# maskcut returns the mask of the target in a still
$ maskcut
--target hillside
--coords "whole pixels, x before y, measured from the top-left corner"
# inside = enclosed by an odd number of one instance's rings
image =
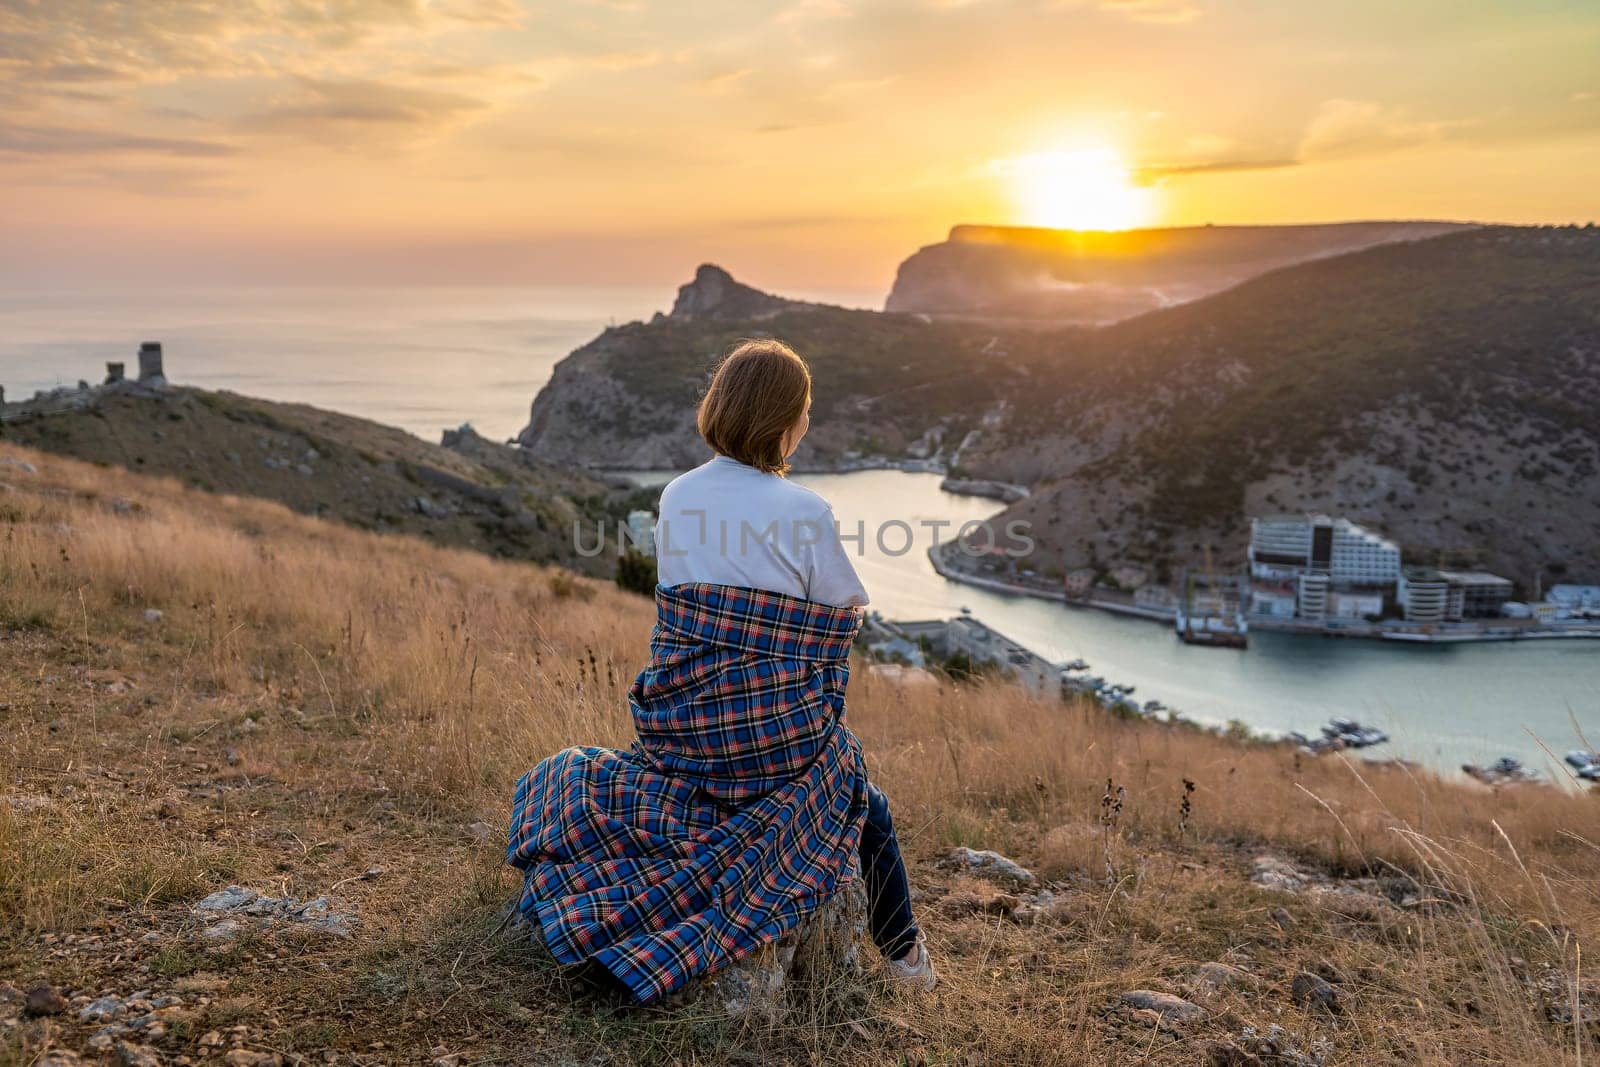
[[[1425,222],[1358,222],[1299,226],[1213,226],[1104,232],[965,225],[953,227],[946,241],[920,249],[900,265],[885,310],[1038,325],[1104,324],[1207,296],[1275,268],[1391,242],[1427,238],[1464,228],[1461,224]]]
[[[864,461],[953,455],[967,434],[979,426],[986,410],[1013,389],[1016,372],[992,347],[993,331],[977,327],[928,323],[919,317],[788,302],[734,282],[723,270],[706,266],[680,292],[673,314],[610,328],[557,364],[550,382],[533,401],[529,424],[518,437],[523,450],[540,462],[578,467],[636,469],[682,469],[701,463],[709,454],[694,429],[694,407],[715,362],[740,338],[776,336],[796,346],[810,361],[815,382],[812,430],[794,461],[799,469],[837,469]]]
[[[1600,994],[1585,950],[1600,933],[1600,852],[1593,843],[1597,797],[1537,787],[1493,792],[1402,767],[1324,758],[1036,698],[1000,680],[906,688],[857,664],[849,685],[849,718],[894,809],[942,983],[929,998],[899,1000],[873,981],[793,993],[780,1025],[740,1025],[713,1013],[621,1008],[553,969],[498,920],[516,885],[501,863],[512,782],[538,758],[569,744],[626,742],[626,689],[648,652],[650,603],[565,572],[319,521],[260,500],[226,496],[0,444],[0,729],[0,1064],[513,1064],[1211,1064],[1579,1064],[1600,1056]],[[997,849],[1031,869],[1036,882],[1010,885],[944,864],[956,845]]]
[[[692,407],[713,360],[740,336],[772,334],[794,343],[817,372],[813,429],[796,461],[803,470],[927,460],[956,473],[1035,487],[1011,514],[1032,521],[1041,550],[1032,567],[1141,565],[1158,577],[1201,562],[1208,543],[1222,562],[1241,560],[1248,515],[1319,509],[1364,520],[1402,541],[1414,559],[1472,561],[1531,587],[1535,574],[1600,577],[1600,247],[1595,229],[1493,227],[1385,245],[1274,270],[1228,291],[1098,329],[1031,330],[812,306],[768,312],[758,319],[668,316],[611,330],[563,361],[536,401],[521,445],[538,460],[604,467],[685,467],[706,455],[693,429]]]
[[[334,518],[360,528],[418,535],[443,544],[609,572],[611,557],[587,559],[573,550],[572,523],[585,520],[592,542],[595,520],[611,521],[625,514],[625,494],[580,472],[532,462],[527,455],[483,439],[469,431],[446,434],[454,448],[430,444],[396,428],[317,408],[189,388],[150,389],[128,382],[75,395],[60,413],[26,417],[31,405],[12,405],[0,429],[0,446],[12,442],[143,473],[167,475],[208,491],[273,499],[303,513]]]
[[[1413,559],[1444,556],[1487,566],[1531,588],[1535,574],[1600,576],[1600,292],[1600,230],[1495,228],[1379,248],[1277,271],[1208,299],[1109,327],[1067,345],[1044,339],[1016,354],[1034,373],[1038,388],[1017,398],[1005,424],[966,452],[962,464],[983,475],[1036,485],[1038,492],[1012,510],[1043,531],[1044,561],[1071,566],[1121,561],[1151,565],[1157,573],[1198,563],[1208,542],[1222,560],[1241,560],[1251,514],[1315,509],[1365,520],[1401,542]]]

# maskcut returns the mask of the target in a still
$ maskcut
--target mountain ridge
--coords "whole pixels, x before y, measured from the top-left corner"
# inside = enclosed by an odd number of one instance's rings
[[[1079,324],[1102,325],[1213,294],[1273,269],[1395,241],[1424,239],[1475,227],[1474,223],[1419,221],[1361,221],[1288,225],[1172,227],[1100,232],[966,224],[954,226],[945,242],[924,246],[900,264],[884,310],[1042,326]]]

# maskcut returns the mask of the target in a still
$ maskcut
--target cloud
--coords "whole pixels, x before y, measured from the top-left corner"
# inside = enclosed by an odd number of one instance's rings
[[[112,131],[51,126],[33,126],[0,123],[0,154],[19,156],[74,156],[127,153],[189,158],[219,158],[237,154],[237,148],[223,143],[194,139],[131,135]]]
[[[120,0],[0,0],[0,58],[21,65],[16,77],[32,80],[96,80],[167,81],[186,74],[236,75],[245,72],[272,74],[293,60],[313,63],[333,52],[353,50],[382,35],[405,33],[425,36],[454,28],[498,29],[518,25],[525,17],[515,0]]]
[[[1282,169],[1300,165],[1300,160],[1289,157],[1271,158],[1241,158],[1141,165],[1134,171],[1135,180],[1147,183],[1165,178],[1207,174],[1228,173]]]
[[[1451,123],[1414,121],[1400,109],[1369,101],[1345,99],[1331,99],[1323,102],[1307,126],[1298,148],[1297,157],[1303,160],[1342,158],[1388,152],[1437,140]]]
[[[429,90],[371,80],[340,81],[300,78],[300,87],[288,100],[244,116],[237,124],[243,130],[289,133],[317,137],[365,126],[420,128],[434,126],[489,106],[485,101],[459,93]]]

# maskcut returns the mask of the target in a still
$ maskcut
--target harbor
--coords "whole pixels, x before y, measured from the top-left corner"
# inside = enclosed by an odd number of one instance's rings
[[[1084,661],[1082,686],[1094,680],[1134,688],[1127,700],[1142,709],[1152,701],[1194,723],[1282,738],[1295,731],[1314,737],[1334,718],[1348,718],[1388,733],[1390,742],[1364,752],[1415,763],[1448,775],[1458,775],[1463,764],[1488,765],[1509,754],[1549,779],[1573,777],[1558,755],[1583,743],[1572,724],[1600,740],[1600,644],[1585,640],[1332,640],[1284,622],[1247,616],[1249,648],[1213,648],[1184,644],[1175,637],[1175,605],[1130,592],[1093,591],[1089,601],[1066,597],[1059,583],[1024,586],[986,575],[970,581],[950,573],[941,559],[918,551],[895,555],[879,551],[868,537],[864,552],[852,559],[872,597],[870,608],[893,620],[949,619],[966,613],[1055,665]],[[943,492],[938,474],[864,470],[848,474],[794,476],[830,501],[842,526],[890,521],[963,523],[988,519],[999,509],[995,501]],[[1452,624],[1435,628],[1434,638],[1451,637]]]

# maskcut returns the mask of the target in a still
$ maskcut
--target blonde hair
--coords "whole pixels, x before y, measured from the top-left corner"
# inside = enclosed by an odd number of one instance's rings
[[[741,341],[718,365],[697,411],[697,429],[713,451],[769,473],[784,474],[788,469],[783,444],[786,435],[805,413],[811,394],[811,376],[803,359],[783,342],[770,339]]]

